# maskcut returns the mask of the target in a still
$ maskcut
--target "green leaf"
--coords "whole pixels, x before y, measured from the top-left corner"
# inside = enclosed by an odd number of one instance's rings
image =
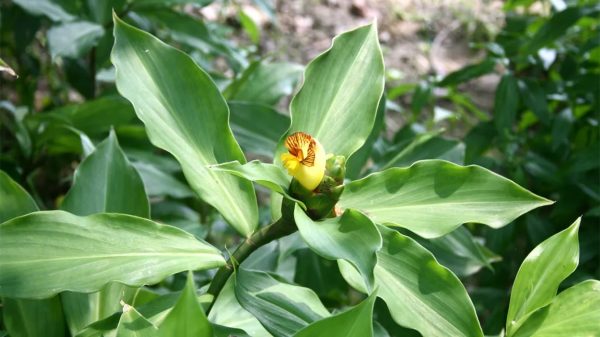
[[[598,322],[600,322],[600,281],[596,280],[587,280],[565,290],[559,294],[552,300],[551,304],[537,311],[528,318],[525,322],[513,335],[515,337],[541,337],[545,336],[570,337],[598,336],[599,331]]]
[[[464,287],[455,275],[437,262],[432,254],[412,239],[393,230],[380,226],[379,229],[383,239],[383,247],[377,254],[378,260],[375,269],[375,283],[378,290],[377,296],[381,297],[386,303],[395,322],[402,326],[417,330],[424,336],[441,336],[445,337],[454,336],[483,336],[473,305]],[[347,264],[340,264],[340,269],[345,279],[354,287],[360,290],[359,277],[356,271]]]
[[[496,64],[496,60],[488,58],[481,62],[476,64],[469,65],[451,73],[445,76],[438,84],[440,86],[445,86],[456,85],[484,75],[490,73],[494,70]]]
[[[500,256],[496,255],[490,251],[484,246],[475,241],[469,230],[463,227],[460,227],[455,230],[441,237],[429,240],[415,238],[420,244],[433,253],[433,254],[439,262],[459,276],[464,277],[477,273],[481,268],[486,267],[492,270],[491,263],[502,260]]]
[[[142,217],[149,217],[149,204],[140,175],[130,163],[120,148],[115,133],[111,132],[108,138],[97,146],[96,150],[84,160],[75,172],[73,185],[65,197],[61,206],[63,210],[82,216],[105,212],[130,214]]]
[[[240,304],[260,321],[263,326],[275,337],[289,337],[304,327],[313,322],[329,315],[327,310],[320,301],[317,295],[310,289],[281,282],[277,280],[267,273],[240,268],[237,272],[235,282],[235,294]]]
[[[295,334],[294,337],[315,337],[319,336],[336,337],[373,337],[373,324],[372,320],[373,308],[376,299],[375,292],[373,294],[356,306],[346,311],[321,320],[313,323]]]
[[[343,209],[352,208],[362,211],[376,223],[404,227],[426,238],[438,237],[450,232],[462,224],[469,222],[483,223],[494,228],[502,227],[521,215],[535,208],[550,204],[551,202],[528,191],[513,182],[479,166],[461,166],[441,160],[427,160],[418,162],[407,168],[392,168],[347,184],[340,198],[339,204]]]
[[[123,310],[124,311],[118,323],[116,333],[116,337],[158,337],[158,330],[155,325],[145,318],[134,308],[130,306],[125,306]],[[103,334],[99,336],[105,336]]]
[[[11,337],[37,337],[41,336],[50,337],[65,337],[65,327],[63,314],[60,299],[56,296],[51,298],[42,300],[30,300],[22,299],[2,298],[3,323]]]
[[[522,80],[518,82],[521,97],[526,106],[538,117],[540,121],[547,125],[550,123],[550,114],[548,108],[548,104],[544,90],[537,81],[533,80]]]
[[[0,59],[0,73],[4,72],[8,74],[13,77],[18,77],[18,76],[14,70],[1,58]]]
[[[185,184],[181,182],[171,175],[160,170],[160,169],[153,165],[142,162],[133,163],[133,165],[139,173],[144,183],[145,188],[149,196],[170,196],[174,198],[184,198],[193,197],[194,195],[193,191]]]
[[[300,203],[304,209],[305,208],[304,204],[289,195],[288,190],[291,180],[291,178],[279,165],[265,163],[255,160],[242,165],[236,161],[211,166],[211,169],[218,171],[222,171],[254,182],[282,195],[291,200]]]
[[[465,147],[461,142],[437,136],[437,132],[431,132],[418,135],[410,143],[406,145],[402,143],[388,151],[392,155],[390,159],[386,157],[382,164],[378,165],[379,170],[384,170],[391,167],[403,167],[411,165],[417,161],[428,159],[441,159],[450,161],[458,164],[462,164],[464,160]],[[397,147],[403,148],[399,152]]]
[[[525,321],[534,311],[549,304],[556,295],[558,288],[562,281],[576,269],[579,259],[578,230],[581,219],[577,219],[570,227],[552,236],[540,244],[526,257],[518,271],[511,294],[510,303],[506,323],[507,336],[511,336]]]
[[[113,10],[118,13],[122,11],[127,1],[125,0],[106,0],[102,1],[92,0],[85,0],[84,5],[90,17],[96,22],[102,25],[110,23],[111,19],[111,11]]]
[[[331,48],[316,58],[308,65],[304,75],[304,83],[300,91],[295,96],[290,105],[292,122],[286,136],[298,131],[306,132],[320,141],[326,152],[348,157],[362,146],[369,135],[374,123],[378,104],[384,88],[384,70],[382,54],[377,37],[376,24],[370,24],[339,35],[334,40]]]
[[[280,62],[274,63],[270,63],[263,61],[256,61],[248,66],[244,71],[239,78],[235,80],[225,89],[224,94],[229,101],[244,101],[272,106],[276,105],[283,97],[291,94],[299,81],[303,70],[303,66],[293,63]],[[283,132],[277,134],[277,141],[283,133]],[[254,119],[254,124],[263,124],[261,123],[256,123],[257,119]],[[288,122],[283,131],[289,126],[289,119]]]
[[[104,28],[100,25],[95,23],[84,21],[72,22],[64,23],[60,25],[54,26],[48,30],[48,43],[52,58],[63,57],[78,58],[87,52],[98,43],[99,39],[104,35]]]
[[[54,337],[63,337],[65,333],[65,328],[63,314],[60,301],[58,297],[41,300],[33,300],[15,299],[4,297],[2,301],[3,324],[12,337],[35,337],[39,336]],[[5,173],[0,170],[0,203],[2,207],[0,210],[0,222],[6,221],[15,217],[36,211],[38,207],[28,193]]]
[[[194,284],[193,273],[189,271],[188,275],[186,285],[181,293],[177,302],[173,308],[166,317],[159,327],[159,336],[197,337],[213,337],[213,330],[211,325],[205,315],[204,311],[197,298]]]
[[[260,36],[261,34],[260,29],[256,23],[254,22],[252,18],[245,13],[243,9],[240,8],[238,11],[239,18],[243,29],[248,35],[250,39],[254,44],[258,44],[260,41]]]
[[[235,160],[245,162],[244,156],[233,136],[228,124],[229,112],[225,101],[208,75],[187,55],[163,43],[151,35],[135,28],[115,17],[115,44],[112,54],[112,61],[116,68],[116,82],[119,92],[132,102],[138,116],[146,126],[149,137],[153,144],[172,153],[182,166],[183,171],[192,188],[208,203],[213,206],[244,236],[253,232],[258,222],[258,213],[255,193],[252,183],[227,174],[210,170],[206,165]]]
[[[342,259],[348,261],[360,272],[369,292],[373,289],[374,279],[373,269],[377,261],[376,252],[382,247],[381,237],[377,229],[370,219],[361,213],[350,209],[345,211],[341,216],[316,222],[309,218],[301,208],[295,207],[294,217],[300,233],[305,242],[311,249],[324,258],[332,260]]]
[[[62,211],[47,211],[33,213],[10,220],[0,225],[0,296],[12,296],[18,298],[44,298],[65,290],[81,292],[99,291],[106,283],[114,281],[133,286],[156,283],[171,274],[185,270],[208,269],[222,266],[225,262],[219,251],[205,242],[198,241],[191,235],[174,227],[158,224],[149,220],[123,214],[98,214],[82,218]]]
[[[379,136],[385,128],[385,119],[386,99],[385,95],[382,95],[378,106],[375,123],[368,138],[359,150],[358,150],[346,161],[346,178],[351,180],[358,179],[361,175],[362,172],[370,157],[373,150],[373,146],[379,137]]]
[[[588,7],[582,6],[573,6],[566,9],[551,16],[550,19],[542,25],[528,43],[524,44],[522,52],[525,54],[530,54],[536,52],[541,48],[553,42],[566,33],[566,31],[578,21],[582,16],[589,15],[593,16],[599,12],[592,6]]]
[[[506,131],[504,130],[511,130],[516,118],[517,112],[519,105],[519,93],[517,80],[512,74],[506,74],[501,79],[496,90],[494,105],[494,122],[499,134],[504,135]]]
[[[256,318],[242,307],[235,296],[235,290],[234,285],[235,279],[235,275],[229,278],[215,300],[208,316],[209,320],[215,324],[245,331],[249,336],[256,337],[272,337],[264,328]]]
[[[44,15],[54,21],[69,21],[76,18],[70,12],[72,4],[68,4],[70,0],[13,0],[15,4],[16,4],[23,8],[24,10],[33,15]]]
[[[0,223],[7,221],[18,216],[37,211],[38,207],[32,197],[18,184],[8,176],[5,172],[0,170],[0,205],[3,205],[0,209]]]
[[[289,126],[290,121],[289,117],[279,113],[274,109],[268,106],[251,102],[231,101],[228,102],[231,112],[230,121],[231,127],[236,138],[245,152],[263,156],[267,158],[273,158],[279,139]]]

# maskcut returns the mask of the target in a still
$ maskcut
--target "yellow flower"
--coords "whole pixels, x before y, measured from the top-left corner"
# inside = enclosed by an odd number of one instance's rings
[[[281,155],[281,159],[284,166],[293,177],[306,189],[312,191],[320,184],[324,176],[326,161],[326,155],[322,145],[314,138],[308,134],[301,132],[297,132],[287,137],[285,145],[289,152]]]

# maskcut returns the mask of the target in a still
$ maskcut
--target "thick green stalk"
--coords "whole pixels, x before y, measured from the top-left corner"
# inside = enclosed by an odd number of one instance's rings
[[[227,264],[219,269],[212,280],[207,293],[213,295],[213,300],[208,309],[207,312],[211,309],[218,295],[235,269],[240,264],[254,251],[264,245],[297,231],[297,227],[294,221],[293,215],[294,203],[285,198],[282,207],[282,217],[273,223],[264,227],[249,237],[239,246],[228,260]]]

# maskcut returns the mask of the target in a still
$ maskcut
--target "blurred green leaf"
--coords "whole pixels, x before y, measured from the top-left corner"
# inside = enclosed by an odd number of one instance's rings
[[[269,332],[275,337],[289,337],[295,334],[299,330],[313,322],[330,315],[317,296],[312,290],[278,281],[272,276],[266,273],[239,268],[236,273],[235,286],[235,293],[238,300],[245,309],[254,315]]]
[[[375,226],[369,218],[359,212],[350,209],[345,211],[341,216],[320,221],[314,221],[300,208],[296,206],[294,214],[295,221],[302,237],[308,246],[319,255],[330,260],[337,260],[342,259],[352,264],[360,273],[369,292],[374,290],[374,278],[373,269],[377,261],[376,253],[381,247],[381,237]]]
[[[184,270],[209,269],[224,265],[225,261],[218,250],[206,243],[198,241],[191,235],[174,227],[158,224],[149,220],[122,214],[98,214],[82,218],[59,210],[33,213],[6,222],[0,225],[0,267],[3,271],[0,275],[0,296],[10,295],[19,298],[44,298],[65,290],[84,292],[91,292],[100,290],[104,284],[114,281],[133,286],[155,283],[174,273]]]
[[[281,62],[271,63],[261,60],[250,64],[244,71],[239,78],[234,80],[224,91],[225,97],[230,101],[245,101],[255,103],[260,103],[273,106],[277,104],[283,97],[291,94],[299,81],[303,70],[303,66],[293,63]],[[277,136],[281,137],[282,133]],[[258,121],[254,118],[254,122]],[[286,126],[289,126],[289,121]]]
[[[15,4],[19,5],[21,7],[26,11],[33,15],[44,15],[54,21],[70,21],[75,19],[75,17],[71,12],[73,9],[75,3],[69,0],[13,0]]]
[[[487,58],[481,62],[464,67],[445,76],[437,85],[442,86],[456,85],[484,75],[492,72],[496,65],[496,60],[489,58]]]
[[[260,36],[261,34],[260,29],[254,20],[248,15],[247,15],[243,9],[239,9],[238,12],[239,19],[243,29],[248,35],[250,39],[254,44],[258,44],[260,41]]]
[[[527,80],[520,80],[518,84],[521,96],[524,103],[539,119],[543,123],[547,125],[550,121],[550,113],[548,107],[548,103],[546,99],[546,95],[544,89],[540,86],[538,82],[534,80]]]
[[[457,164],[463,164],[464,160],[465,147],[460,141],[452,140],[437,136],[437,132],[425,133],[418,135],[408,144],[402,143],[391,148],[384,156],[383,160],[379,161],[376,166],[378,170],[384,170],[393,167],[404,167],[409,166],[420,160],[431,159],[441,159],[450,161]]]
[[[1,58],[0,59],[0,73],[4,72],[8,74],[13,77],[18,77],[18,76],[12,68]]]
[[[290,120],[288,116],[279,113],[274,109],[266,105],[250,102],[230,101],[228,102],[231,113],[230,118],[231,128],[240,145],[245,152],[263,156],[270,159],[274,157],[275,150],[281,137],[289,126]]]
[[[115,45],[111,56],[117,70],[116,84],[121,94],[132,102],[139,118],[145,123],[149,137],[156,146],[166,150],[175,156],[182,166],[185,175],[192,188],[208,203],[213,206],[243,235],[247,235],[253,231],[258,223],[258,214],[254,189],[251,183],[229,175],[208,169],[206,165],[235,160],[245,162],[244,155],[236,142],[228,125],[229,113],[226,103],[209,76],[185,54],[163,43],[151,35],[135,28],[115,17]]]
[[[481,167],[475,166],[461,166],[441,160],[423,160],[407,168],[392,168],[347,184],[340,198],[339,204],[343,209],[352,208],[362,211],[376,223],[404,227],[426,238],[438,237],[452,231],[463,223],[472,222],[482,223],[495,228],[502,227],[521,215],[535,208],[553,203],[528,191],[511,181]]]
[[[375,292],[373,294],[356,306],[344,312],[320,320],[313,323],[299,331],[294,337],[313,337],[317,336],[340,337],[373,337],[373,325],[372,321],[373,307],[376,297]]]
[[[110,23],[112,16],[111,14],[113,10],[118,13],[122,11],[128,1],[126,0],[105,0],[101,1],[93,0],[85,0],[83,3],[84,8],[86,8],[89,15],[97,24],[104,25]]]
[[[411,100],[411,109],[414,116],[416,116],[421,113],[424,107],[427,106],[432,98],[432,89],[429,83],[425,81],[421,81],[417,87],[416,87]]]
[[[519,97],[518,84],[516,78],[510,74],[506,74],[501,79],[496,90],[494,105],[494,122],[497,130],[500,135],[505,135],[506,132],[511,130],[516,118],[519,105]]]
[[[104,28],[100,25],[95,23],[84,21],[69,22],[54,26],[48,30],[48,42],[52,58],[63,57],[77,58],[88,52],[91,48],[95,46],[104,33]]]
[[[552,302],[562,281],[576,269],[579,259],[578,229],[581,219],[577,219],[571,226],[541,243],[527,256],[521,265],[515,279],[511,294],[510,303],[506,323],[507,336],[512,336],[525,322],[532,313]]]
[[[598,324],[600,321],[600,281],[596,280],[587,280],[565,290],[556,296],[549,305],[533,313],[525,322],[512,336],[519,337],[531,337],[554,336],[559,337],[593,336],[597,335],[599,331]]]
[[[377,36],[376,26],[371,24],[344,33],[336,37],[331,48],[313,60],[305,69],[304,83],[300,91],[296,94],[291,103],[292,122],[286,136],[298,131],[306,132],[316,138],[323,146],[326,152],[348,157],[363,145],[371,131],[375,120],[377,108],[384,86],[384,73],[383,60]]]
[[[402,326],[417,330],[424,336],[474,336],[483,337],[473,305],[464,287],[455,275],[437,262],[432,254],[412,239],[390,229],[380,226],[379,229],[383,239],[383,247],[377,254],[378,260],[375,269],[375,279],[378,290],[377,295],[385,301],[395,322]],[[340,263],[340,269],[346,280],[358,290],[362,290],[356,270],[346,263]]]

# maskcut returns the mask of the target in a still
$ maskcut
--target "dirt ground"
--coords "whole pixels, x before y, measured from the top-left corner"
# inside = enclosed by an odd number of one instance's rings
[[[272,18],[258,4],[266,0],[244,0],[239,2],[244,10],[261,28],[260,55],[271,55],[276,60],[284,60],[305,64],[329,47],[334,36],[357,26],[377,21],[380,39],[385,61],[388,87],[403,83],[414,82],[429,74],[444,75],[482,57],[482,53],[477,51],[471,44],[489,41],[498,31],[503,23],[502,1],[498,0],[293,0],[271,0],[271,5],[275,10]],[[477,105],[485,111],[489,111],[493,104],[494,91],[498,80],[496,76],[487,76],[470,83],[462,89],[470,91]],[[204,14],[210,16],[212,10],[209,5]],[[244,33],[240,32],[242,40]]]

